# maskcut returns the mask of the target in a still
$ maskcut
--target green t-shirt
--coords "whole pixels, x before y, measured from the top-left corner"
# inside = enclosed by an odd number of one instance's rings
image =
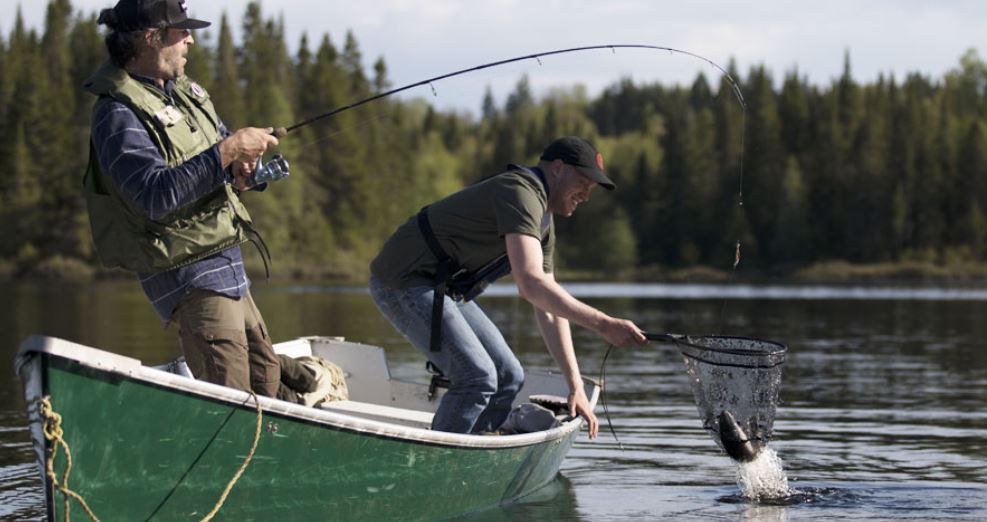
[[[550,215],[546,218],[547,196],[541,182],[535,175],[518,171],[508,171],[463,189],[429,206],[428,215],[433,232],[443,250],[463,267],[472,272],[506,252],[505,234],[514,233],[524,234],[540,239],[543,246],[544,270],[551,273],[555,239],[554,224]],[[416,216],[411,216],[385,243],[381,251],[371,264],[371,272],[383,285],[395,288],[407,288],[415,286],[434,286],[437,260],[426,244],[418,226]],[[543,219],[547,219],[549,224],[544,239],[542,233]]]

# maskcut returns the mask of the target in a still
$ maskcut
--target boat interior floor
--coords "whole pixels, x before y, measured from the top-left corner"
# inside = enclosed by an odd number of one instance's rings
[[[370,403],[347,400],[329,401],[322,403],[319,407],[326,410],[378,421],[400,424],[411,427],[428,429],[431,425],[434,413],[423,411],[399,408]]]

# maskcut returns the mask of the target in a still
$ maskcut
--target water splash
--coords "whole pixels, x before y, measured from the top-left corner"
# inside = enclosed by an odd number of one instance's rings
[[[795,490],[789,487],[787,476],[784,471],[782,461],[775,451],[766,446],[754,459],[748,462],[737,462],[736,476],[738,485],[744,497],[750,501],[761,503],[788,498],[795,494]]]

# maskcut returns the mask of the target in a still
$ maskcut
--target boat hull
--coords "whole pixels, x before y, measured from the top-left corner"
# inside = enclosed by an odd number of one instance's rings
[[[555,476],[579,429],[564,429],[541,440],[492,447],[434,440],[323,419],[316,414],[307,418],[269,408],[263,413],[260,439],[251,462],[226,499],[218,518],[234,520],[303,520],[439,519],[487,508],[523,496],[547,483]],[[42,376],[33,393],[50,397],[53,409],[61,416],[61,427],[73,458],[69,487],[82,495],[102,520],[186,519],[204,516],[211,509],[250,450],[257,424],[256,406],[249,396],[232,400],[147,380],[136,372],[109,371],[49,353],[36,353],[25,362],[20,372]],[[64,505],[50,481],[46,482],[50,518],[62,519]],[[54,467],[59,478],[65,471],[64,452],[60,451]],[[70,516],[86,517],[80,506],[72,501]],[[35,441],[50,452],[50,443],[40,440],[34,424]],[[474,436],[469,439],[508,438]],[[276,401],[261,399],[262,406]]]

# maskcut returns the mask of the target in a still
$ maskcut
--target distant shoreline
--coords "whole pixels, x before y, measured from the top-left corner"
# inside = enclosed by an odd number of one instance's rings
[[[844,261],[826,261],[787,271],[762,272],[741,265],[734,271],[698,266],[676,269],[657,267],[638,268],[614,273],[560,269],[556,279],[563,282],[582,283],[594,282],[726,284],[731,283],[764,284],[861,284],[865,285],[902,284],[950,285],[961,284],[987,286],[987,263],[975,263],[969,262],[944,265],[915,261],[868,264],[857,264]],[[110,270],[93,266],[82,260],[57,257],[31,263],[0,260],[0,282],[73,282],[82,283],[104,280],[125,280],[133,277],[132,272],[116,269]],[[324,267],[282,262],[271,267],[271,280],[278,282],[318,281],[336,285],[365,285],[366,275],[353,270],[337,271]],[[248,261],[248,272],[257,280],[264,272],[264,265]]]
[[[637,270],[604,279],[604,274],[591,272],[562,272],[560,280],[579,282],[610,280],[631,282],[678,283],[729,283],[733,282],[799,284],[857,284],[948,283],[974,283],[987,285],[987,263],[963,263],[947,265],[916,261],[861,264],[850,263],[845,261],[826,261],[791,270],[766,272],[739,266],[736,271],[732,271],[700,266],[677,269],[651,269]]]

